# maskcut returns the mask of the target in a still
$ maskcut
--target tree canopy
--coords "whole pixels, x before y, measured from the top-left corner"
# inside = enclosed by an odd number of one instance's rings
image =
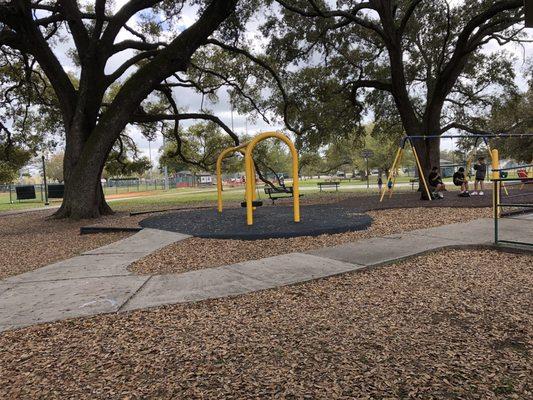
[[[56,215],[60,217],[92,217],[111,212],[105,201],[100,184],[100,179],[106,160],[126,126],[131,123],[159,120],[155,117],[147,118],[144,104],[153,92],[170,93],[163,85],[168,78],[180,82],[180,73],[185,73],[195,52],[216,32],[222,41],[237,37],[250,13],[235,0],[187,1],[167,2],[160,0],[131,0],[119,7],[104,0],[98,0],[86,6],[72,0],[31,2],[24,0],[12,0],[0,3],[0,43],[4,64],[17,62],[22,65],[12,80],[34,95],[48,89],[53,92],[64,135],[65,148],[64,171],[66,187],[64,200]],[[185,5],[198,9],[196,21],[184,27],[182,22]],[[172,113],[173,120],[191,118],[180,113]],[[68,63],[72,65],[71,71],[66,68]],[[35,87],[32,82],[36,80],[40,83]]]
[[[487,43],[503,44],[523,38],[523,2],[519,0],[494,1],[490,0],[468,0],[460,2],[411,0],[407,1],[385,0],[327,2],[312,0],[291,1],[277,0],[273,7],[281,6],[281,17],[273,12],[263,29],[271,36],[267,51],[287,68],[297,69],[289,83],[295,91],[303,94],[300,88],[306,87],[305,94],[325,92],[336,99],[323,100],[323,96],[308,96],[302,104],[295,95],[295,107],[306,115],[306,111],[329,104],[337,112],[344,111],[340,117],[332,113],[333,118],[339,118],[339,128],[345,120],[354,129],[358,124],[358,116],[371,112],[375,120],[375,132],[394,135],[403,132],[409,135],[439,135],[451,129],[474,130],[476,121],[500,96],[516,92],[511,56],[497,51],[489,52],[483,49]],[[327,140],[332,135],[343,134],[322,123],[328,119],[317,118],[311,125],[301,127],[304,132],[308,127],[311,133],[306,138],[314,143]],[[439,140],[429,141],[415,141],[426,169],[439,163]],[[324,85],[329,85],[329,90],[323,90]],[[316,113],[318,118],[327,113]]]

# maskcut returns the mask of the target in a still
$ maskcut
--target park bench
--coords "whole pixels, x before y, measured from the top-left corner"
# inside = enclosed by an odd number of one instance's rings
[[[340,182],[338,181],[328,181],[324,182],[318,182],[317,185],[319,187],[319,191],[322,192],[323,187],[335,187],[335,190],[338,191],[338,186],[339,188]]]
[[[15,188],[17,199],[18,200],[25,200],[36,199],[35,185],[23,185],[21,186],[16,186]]]
[[[413,191],[414,191],[414,187],[416,183],[417,185],[419,181],[419,179],[410,179],[409,181],[411,185]]]
[[[64,196],[64,184],[49,184],[48,187],[48,198],[63,198]]]
[[[292,186],[288,186],[284,187],[266,187],[264,188],[265,194],[267,194],[272,201],[272,204],[275,204],[275,200],[285,198],[290,198],[294,197],[293,188]],[[304,196],[301,194],[299,194],[299,198],[300,197]]]

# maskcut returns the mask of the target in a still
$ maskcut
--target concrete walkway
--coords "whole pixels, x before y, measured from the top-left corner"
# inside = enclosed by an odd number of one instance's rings
[[[178,233],[147,229],[123,240],[57,263],[23,274],[0,281],[0,331],[61,319],[122,311],[236,295],[325,277],[391,262],[418,254],[449,246],[469,245],[491,245],[494,222],[490,219],[480,219],[470,222],[418,230],[396,235],[374,238],[338,246],[314,250],[307,253],[293,253],[220,267],[199,270],[178,274],[143,276],[133,274],[126,269],[131,263],[169,244],[189,237]],[[524,241],[533,239],[533,225],[531,220],[522,218],[501,220],[500,231],[501,238]]]

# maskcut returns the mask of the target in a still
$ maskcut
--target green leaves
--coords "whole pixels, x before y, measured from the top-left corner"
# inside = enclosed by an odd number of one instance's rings
[[[31,152],[18,146],[12,146],[8,147],[7,143],[0,142],[0,183],[12,183],[18,175],[18,171],[28,163],[32,156]]]
[[[214,172],[217,158],[221,151],[228,147],[235,145],[230,137],[221,131],[221,129],[213,122],[194,124],[185,129],[180,129],[177,138],[171,130],[165,132],[165,136],[168,140],[167,144],[163,147],[161,156],[159,162],[161,166],[167,166],[171,172],[178,172],[184,170],[193,170],[197,172],[205,171]],[[225,170],[233,170],[240,171],[241,169],[234,162],[232,157],[225,164]]]
[[[118,152],[112,151],[109,155],[108,159],[106,163],[103,175],[107,177],[128,177],[141,175],[150,170],[152,166],[148,158],[148,157],[133,158],[133,159],[124,154],[119,154]]]

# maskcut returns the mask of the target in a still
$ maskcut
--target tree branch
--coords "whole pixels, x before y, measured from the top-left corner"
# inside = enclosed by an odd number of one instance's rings
[[[245,98],[249,102],[259,115],[261,115],[262,119],[268,124],[270,123],[268,119],[265,115],[259,108],[253,98],[246,94],[242,88],[237,84],[229,80],[229,78],[218,72],[213,70],[201,67],[191,62],[192,67],[200,71],[205,73],[210,74],[222,80],[228,85],[232,87],[239,92],[239,94]]]
[[[204,113],[182,113],[178,114],[134,114],[132,117],[131,122],[136,123],[156,122],[161,121],[178,121],[182,120],[195,119],[208,120],[214,122],[222,128],[234,141],[237,146],[239,143],[239,139],[237,135],[221,120],[216,116],[210,114]]]
[[[208,39],[206,43],[215,45],[224,49],[231,52],[243,55],[249,59],[253,62],[265,69],[269,72],[275,81],[278,88],[283,98],[284,107],[283,110],[283,116],[284,122],[288,129],[295,133],[295,134],[299,134],[289,121],[288,110],[291,103],[283,85],[282,81],[280,77],[276,71],[266,62],[253,55],[246,50],[229,45],[221,42],[215,39]]]
[[[88,33],[84,25],[83,25],[81,13],[75,0],[58,0],[65,15],[69,27],[71,31],[78,54],[81,60],[83,60],[86,54],[90,41]]]

